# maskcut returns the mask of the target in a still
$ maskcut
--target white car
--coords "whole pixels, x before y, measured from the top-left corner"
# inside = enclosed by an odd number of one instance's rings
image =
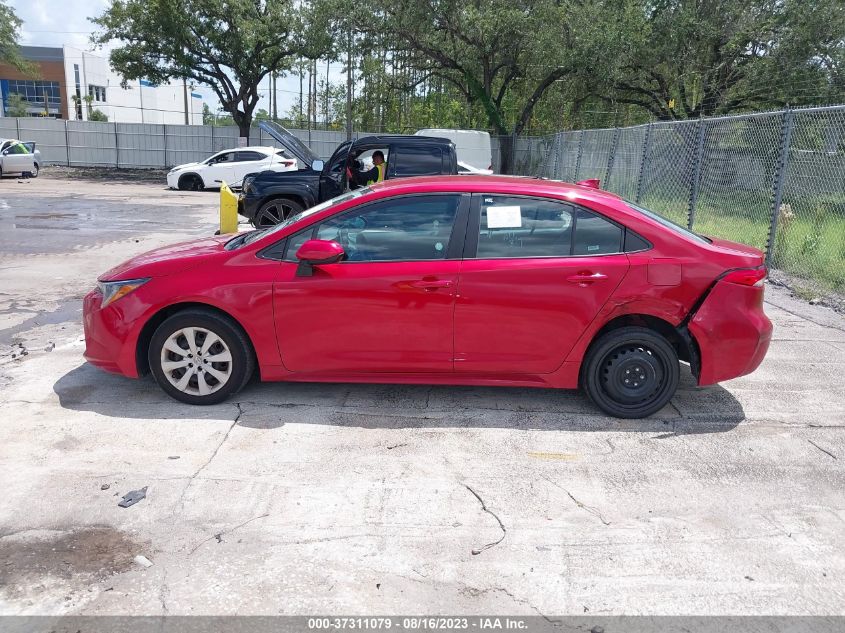
[[[457,170],[458,174],[475,175],[491,175],[494,173],[492,169],[485,169],[477,168],[469,164],[459,160],[457,162]]]
[[[167,185],[173,189],[198,191],[207,188],[220,188],[222,181],[229,185],[239,186],[246,175],[267,170],[278,171],[293,171],[297,169],[297,160],[288,156],[285,150],[273,147],[243,147],[219,152],[202,162],[190,163],[174,167],[167,175]]]
[[[38,171],[35,160],[35,155],[26,144],[14,139],[0,139],[0,177],[11,174],[17,174],[21,175],[26,174],[37,176]]]
[[[455,145],[459,168],[459,173],[475,173],[484,174],[493,172],[492,147],[490,135],[485,131],[432,128],[427,128],[416,131],[415,135],[445,138],[450,139]],[[470,169],[460,170],[461,163]]]

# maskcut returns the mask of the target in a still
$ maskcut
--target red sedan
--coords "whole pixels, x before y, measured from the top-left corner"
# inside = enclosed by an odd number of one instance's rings
[[[764,254],[746,245],[699,236],[623,199],[592,187],[516,177],[462,176],[394,180],[354,191],[312,208],[268,230],[189,241],[140,255],[105,273],[83,304],[87,361],[104,369],[135,378],[150,370],[162,389],[177,400],[194,404],[217,404],[241,389],[256,371],[264,381],[416,383],[568,388],[582,387],[598,407],[615,417],[646,417],[668,404],[678,385],[680,361],[687,362],[701,386],[748,374],[759,366],[768,348],[772,327],[763,310]]]

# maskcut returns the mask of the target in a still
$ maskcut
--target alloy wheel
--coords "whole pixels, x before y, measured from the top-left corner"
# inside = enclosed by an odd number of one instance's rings
[[[284,220],[288,218],[293,210],[291,206],[280,203],[271,203],[262,208],[256,224],[257,228],[265,228],[273,226],[280,223]]]

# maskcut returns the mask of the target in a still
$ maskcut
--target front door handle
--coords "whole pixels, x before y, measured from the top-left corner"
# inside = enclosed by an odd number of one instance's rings
[[[607,275],[600,273],[594,273],[587,271],[566,277],[568,282],[578,284],[582,286],[586,286],[598,281],[607,279]]]
[[[414,288],[423,289],[428,291],[432,291],[443,288],[448,288],[452,286],[452,281],[448,280],[421,280],[417,281],[411,282],[410,286]]]

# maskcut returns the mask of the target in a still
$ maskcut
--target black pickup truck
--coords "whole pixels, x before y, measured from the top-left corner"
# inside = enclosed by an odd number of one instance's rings
[[[262,122],[258,125],[297,158],[299,166],[297,171],[280,172],[264,171],[244,178],[238,206],[239,213],[259,228],[271,226],[302,210],[341,194],[349,188],[355,188],[355,179],[349,180],[350,170],[360,170],[364,159],[378,149],[385,155],[387,166],[385,179],[415,176],[457,174],[457,161],[455,147],[450,139],[419,136],[388,135],[370,136],[342,143],[327,162],[320,160],[304,143],[283,127],[271,122]]]

